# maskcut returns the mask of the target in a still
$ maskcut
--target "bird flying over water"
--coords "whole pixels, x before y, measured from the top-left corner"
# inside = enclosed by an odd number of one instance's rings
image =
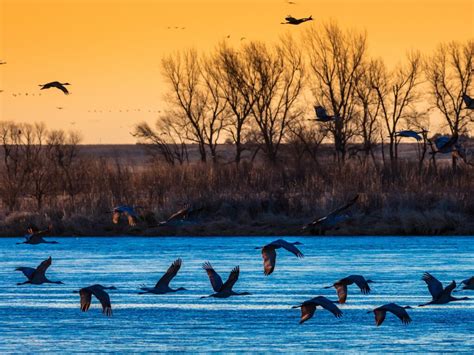
[[[299,305],[294,306],[291,308],[301,308],[301,318],[299,324],[301,324],[313,317],[318,305],[334,314],[335,317],[338,318],[342,317],[342,311],[335,305],[333,301],[330,300],[323,296],[319,296],[306,301]]]
[[[112,212],[112,220],[114,224],[118,224],[120,220],[120,217],[123,215],[127,217],[129,226],[134,226],[136,225],[138,221],[138,217],[139,217],[135,210],[136,207],[125,205],[121,205],[123,206],[118,206],[113,209]]]
[[[238,295],[250,295],[250,293],[246,292],[239,293],[232,290],[239,277],[240,270],[239,266],[234,267],[225,283],[222,282],[222,279],[218,273],[214,270],[212,266],[209,262],[205,262],[202,267],[206,272],[209,278],[212,287],[215,293],[208,296],[204,296],[200,298],[207,298],[211,297],[218,298],[227,298],[231,296]]]
[[[182,220],[186,219],[192,214],[200,211],[204,208],[193,208],[191,205],[187,204],[181,209],[174,213],[164,221],[159,222],[158,226],[162,226],[166,225],[175,220]]]
[[[290,15],[289,15],[285,18],[286,22],[282,22],[281,24],[298,25],[308,21],[312,21],[313,20],[312,16],[307,17],[303,18],[296,18]]]
[[[89,310],[92,300],[92,295],[94,295],[100,302],[102,306],[102,313],[107,316],[112,316],[112,308],[109,295],[105,290],[116,290],[115,286],[106,287],[99,284],[95,284],[87,287],[82,288],[77,291],[73,291],[73,293],[80,293],[80,307],[82,312],[86,312]]]
[[[452,291],[456,288],[456,282],[453,280],[449,285],[444,288],[441,282],[429,273],[423,273],[422,279],[427,285],[432,298],[433,299],[429,302],[418,306],[420,307],[432,304],[446,304],[450,302],[457,301],[468,300],[471,299],[467,297],[457,298],[451,295]]]
[[[369,294],[371,290],[368,284],[374,282],[371,280],[367,280],[361,275],[350,275],[346,277],[335,282],[333,285],[324,287],[326,289],[334,287],[336,289],[338,296],[338,303],[343,305],[346,301],[347,297],[347,286],[351,285],[355,283],[359,287],[361,291],[364,295]]]
[[[42,88],[40,90],[48,89],[52,88],[56,88],[60,90],[65,94],[68,95],[69,93],[69,92],[65,86],[70,85],[72,84],[68,83],[61,83],[57,81],[53,81],[45,84],[42,84],[38,85]]]
[[[386,313],[389,312],[395,315],[400,319],[403,324],[408,325],[412,321],[406,310],[406,309],[410,309],[413,307],[407,306],[402,307],[394,303],[390,303],[385,305],[384,305],[367,312],[368,313],[374,313],[375,317],[375,322],[377,326],[380,326],[384,321],[386,317]]]
[[[463,285],[462,289],[461,290],[474,290],[474,276],[473,276],[469,278],[462,281],[461,280],[461,285]],[[454,291],[456,292],[461,291],[459,290]]]
[[[145,292],[139,292],[139,294],[145,294],[149,293],[154,294],[163,294],[180,291],[187,290],[182,287],[175,289],[169,288],[169,284],[171,281],[177,274],[182,264],[182,259],[176,259],[171,265],[166,272],[160,279],[153,288],[147,287],[141,287],[140,289]]]
[[[42,237],[50,233],[52,228],[49,225],[48,229],[40,231],[34,227],[32,226],[28,228],[28,232],[29,234],[25,236],[25,241],[17,244],[29,244],[33,245],[42,244],[58,244],[58,242],[54,241],[47,241]]]
[[[474,99],[469,96],[470,95],[464,94],[463,96],[463,100],[465,104],[467,109],[471,109],[474,110]]]
[[[278,239],[268,244],[263,247],[256,247],[256,249],[261,249],[262,256],[263,260],[264,270],[264,274],[268,276],[273,273],[276,263],[276,249],[282,248],[292,253],[299,258],[303,258],[305,256],[301,252],[295,245],[301,245],[301,242],[293,242],[295,243],[288,242],[282,239]]]
[[[64,284],[60,281],[52,281],[48,279],[45,275],[45,273],[51,264],[53,259],[50,257],[49,258],[41,262],[36,269],[28,267],[19,267],[14,270],[21,271],[26,276],[28,280],[22,283],[17,283],[17,285],[31,284],[39,285],[45,283]]]

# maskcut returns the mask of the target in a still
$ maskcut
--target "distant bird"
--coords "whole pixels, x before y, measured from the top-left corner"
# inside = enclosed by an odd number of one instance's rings
[[[61,110],[65,108],[63,107],[57,106],[59,107],[55,107],[59,110]]]
[[[232,290],[233,286],[237,281],[239,276],[240,270],[239,266],[234,267],[225,283],[222,282],[222,279],[218,273],[214,270],[212,266],[209,262],[205,262],[202,267],[207,273],[212,287],[215,293],[208,296],[200,297],[203,298],[207,298],[211,297],[218,298],[227,298],[231,296],[244,295],[250,295],[250,293],[246,292],[239,293]]]
[[[446,304],[450,302],[457,301],[468,300],[471,299],[467,297],[457,298],[451,295],[452,291],[456,288],[456,282],[453,280],[449,285],[444,288],[439,280],[438,280],[427,272],[423,274],[422,280],[427,284],[429,292],[432,296],[432,300],[429,302],[418,306],[420,307],[432,304]]]
[[[247,38],[245,37],[241,37],[240,40],[241,41],[245,40]]]
[[[411,130],[403,130],[401,131],[395,132],[395,136],[397,137],[412,138],[417,139],[415,140],[420,141],[423,139],[421,135],[418,133],[422,133],[423,132],[418,132]]]
[[[322,106],[314,106],[314,108],[316,115],[316,119],[311,119],[319,122],[325,122],[323,123],[334,121],[338,119],[339,119],[339,117],[335,115],[328,115],[326,109]]]
[[[64,284],[60,281],[52,281],[48,279],[45,275],[45,273],[51,264],[53,259],[50,257],[49,258],[41,262],[39,266],[35,269],[36,268],[24,267],[19,267],[14,270],[21,271],[26,276],[28,280],[22,283],[17,283],[17,285],[30,284],[39,285],[45,283]]]
[[[263,247],[257,247],[254,249],[261,249],[262,256],[263,260],[264,270],[264,274],[268,276],[273,272],[275,267],[276,261],[276,249],[283,248],[292,253],[299,258],[303,258],[305,256],[301,252],[295,245],[303,245],[299,242],[293,242],[295,243],[288,242],[282,239],[278,239],[268,244]]]
[[[48,229],[40,231],[35,227],[31,226],[27,229],[28,235],[25,236],[25,241],[17,244],[29,244],[33,245],[42,244],[58,244],[58,242],[54,241],[47,241],[42,237],[50,233],[52,228],[49,225]]]
[[[7,62],[2,60],[0,60],[0,65],[4,65],[8,63]]]
[[[346,301],[347,297],[347,286],[351,285],[355,283],[359,287],[361,291],[364,295],[369,294],[371,290],[368,284],[374,282],[371,280],[367,280],[361,275],[351,275],[346,277],[335,282],[333,285],[324,287],[326,289],[334,287],[336,289],[338,296],[338,303],[343,305]]]
[[[461,290],[470,290],[474,290],[474,276],[473,276],[468,279],[462,281],[461,284],[464,285]],[[461,291],[459,290],[454,291],[456,292]]]
[[[456,145],[458,140],[458,136],[459,135],[455,134],[450,137],[448,136],[441,136],[435,139],[434,143],[437,150],[434,152],[431,153],[433,154],[440,153],[444,154],[448,153],[452,153],[452,152]]]
[[[285,18],[286,22],[282,22],[281,24],[298,25],[299,25],[302,23],[313,20],[312,16],[311,16],[304,18],[294,18],[293,16],[289,15]]]
[[[183,220],[189,218],[190,215],[198,212],[202,210],[204,208],[193,208],[190,204],[186,204],[183,208],[174,213],[164,221],[159,222],[158,226],[162,226],[166,225],[175,220]]]
[[[82,288],[77,291],[73,291],[73,293],[80,293],[80,306],[82,312],[87,312],[90,307],[93,295],[99,300],[102,306],[102,313],[107,316],[112,316],[112,308],[109,295],[105,290],[116,290],[115,286],[106,287],[99,284],[95,284],[87,287]]]
[[[137,224],[139,216],[138,215],[135,210],[136,207],[125,205],[121,205],[123,206],[118,206],[113,209],[112,212],[112,220],[114,224],[118,224],[120,220],[121,215],[125,215],[127,217],[129,226],[134,226]]]
[[[474,109],[474,99],[469,96],[466,94],[463,95],[463,100],[465,104],[467,109]]]
[[[286,2],[290,5],[293,5],[297,3],[292,1],[288,1]]]
[[[166,272],[160,279],[153,288],[147,287],[141,287],[140,289],[145,292],[139,292],[139,294],[145,294],[149,293],[154,294],[163,294],[187,290],[182,287],[175,289],[171,289],[169,286],[170,281],[176,276],[182,264],[182,259],[176,259],[171,265]]]
[[[304,226],[303,225],[303,230],[308,229],[313,233],[320,234],[324,234],[327,230],[335,227],[339,224],[351,218],[351,214],[346,212],[351,206],[355,204],[359,197],[359,195],[357,195],[349,201],[344,205],[331,212],[327,215],[323,217],[315,219],[310,223]]]
[[[342,317],[343,313],[334,303],[334,302],[330,300],[323,296],[319,296],[306,301],[299,305],[294,306],[291,308],[301,308],[301,318],[299,324],[301,324],[308,320],[312,318],[316,310],[317,306],[320,306],[334,314],[335,317],[338,318]]]
[[[70,85],[72,84],[68,83],[61,83],[57,81],[53,81],[48,83],[39,85],[41,88],[40,90],[48,89],[52,88],[56,88],[60,90],[65,94],[68,95],[69,93],[69,92],[65,86]]]
[[[408,325],[412,321],[406,310],[406,309],[410,309],[413,307],[407,306],[402,307],[394,303],[391,303],[384,305],[367,312],[368,313],[375,313],[375,322],[377,326],[380,326],[384,321],[386,317],[386,313],[389,312],[394,314],[400,319],[403,324]]]

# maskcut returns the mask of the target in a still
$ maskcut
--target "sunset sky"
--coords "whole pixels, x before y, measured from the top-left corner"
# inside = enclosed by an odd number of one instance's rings
[[[297,3],[293,6],[282,0],[147,0],[0,0],[0,59],[8,63],[0,67],[0,119],[26,122],[43,121],[51,128],[73,129],[81,132],[85,143],[135,143],[130,135],[133,125],[141,121],[153,122],[164,105],[163,98],[166,86],[160,73],[161,56],[179,49],[193,47],[205,51],[230,35],[231,43],[238,45],[241,38],[275,41],[279,36],[287,31],[297,34],[304,27],[334,20],[344,27],[368,31],[370,55],[383,57],[390,66],[402,60],[407,49],[418,49],[428,54],[438,43],[455,39],[464,41],[474,36],[474,0],[293,0]],[[71,95],[66,96],[57,90],[39,90],[38,84],[56,80],[70,83]],[[312,15],[315,21],[301,26],[284,26],[279,23],[289,14],[299,17]]]

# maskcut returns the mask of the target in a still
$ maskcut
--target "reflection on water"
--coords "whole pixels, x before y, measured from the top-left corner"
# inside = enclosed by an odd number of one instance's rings
[[[474,347],[474,300],[408,311],[414,322],[405,327],[390,313],[382,327],[375,327],[373,316],[365,311],[389,302],[412,306],[429,301],[430,297],[421,276],[424,271],[430,272],[444,283],[461,280],[474,275],[474,241],[468,237],[394,238],[383,237],[351,238],[286,238],[291,241],[301,240],[305,259],[298,259],[289,253],[279,250],[275,272],[270,277],[264,277],[260,251],[253,248],[269,242],[274,238],[233,237],[217,238],[62,238],[57,245],[15,245],[16,239],[0,239],[0,352],[29,351],[251,351],[390,351],[448,351],[471,352]],[[335,299],[335,289],[321,289],[337,279],[354,273],[362,274],[375,281],[371,295],[363,296],[353,285],[349,287],[348,304],[341,306],[344,316],[337,320],[329,312],[317,310],[314,318],[302,325],[298,324],[300,313],[291,306],[314,296],[325,295]],[[206,273],[200,267],[208,259],[225,280],[234,265],[239,265],[242,271],[234,290],[253,294],[229,299],[199,299],[212,292]],[[114,314],[111,318],[104,317],[95,298],[89,312],[83,314],[79,308],[79,297],[71,291],[95,283],[117,286],[118,290],[110,292]],[[139,285],[153,286],[176,257],[183,257],[183,265],[171,287],[186,287],[188,291],[165,295],[137,295]],[[35,266],[50,255],[54,260],[48,272],[50,279],[63,281],[65,285],[15,286],[25,278],[13,269],[18,266]],[[464,291],[458,295],[474,296],[474,291]]]

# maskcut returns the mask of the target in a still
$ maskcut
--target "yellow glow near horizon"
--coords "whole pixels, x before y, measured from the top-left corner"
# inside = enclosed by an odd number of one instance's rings
[[[294,0],[296,5],[289,5],[286,1],[214,0],[147,0],[0,0],[0,60],[5,60],[8,64],[0,66],[0,91],[0,119],[26,122],[43,121],[51,128],[75,129],[81,132],[85,143],[135,143],[129,133],[135,123],[142,121],[153,123],[163,105],[163,95],[166,89],[160,74],[160,62],[162,55],[191,46],[206,52],[230,34],[229,41],[238,46],[241,37],[275,42],[286,31],[298,33],[302,28],[279,25],[285,15],[304,16],[313,15],[315,25],[332,19],[345,27],[368,32],[370,55],[383,57],[390,66],[402,60],[407,50],[418,49],[427,54],[439,43],[454,40],[464,41],[474,36],[474,0],[384,0]],[[67,96],[56,90],[39,91],[38,84],[55,80],[70,82],[71,95]]]

